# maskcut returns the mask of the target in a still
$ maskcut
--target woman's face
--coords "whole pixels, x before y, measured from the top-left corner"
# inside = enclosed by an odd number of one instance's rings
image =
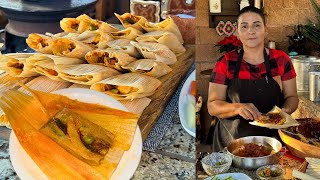
[[[237,35],[243,44],[245,46],[253,48],[264,44],[264,40],[266,33],[265,27],[263,21],[263,20],[260,15],[257,14],[252,12],[248,12],[243,14],[238,18],[238,22]]]

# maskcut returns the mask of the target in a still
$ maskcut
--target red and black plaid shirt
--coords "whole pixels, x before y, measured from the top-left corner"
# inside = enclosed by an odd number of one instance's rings
[[[228,85],[232,78],[233,80],[237,62],[238,56],[237,51],[232,51],[227,53],[223,56],[215,63],[211,77],[210,82],[226,85]],[[269,60],[272,77],[281,75],[281,81],[285,81],[297,77],[292,63],[290,59],[286,53],[280,50],[270,49],[269,52]],[[243,60],[241,64],[240,70],[238,78],[241,79],[248,79],[254,80],[263,78],[266,74],[266,69],[265,62],[257,65],[253,65]]]

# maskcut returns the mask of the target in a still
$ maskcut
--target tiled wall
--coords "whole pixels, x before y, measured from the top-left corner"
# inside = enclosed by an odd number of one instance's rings
[[[316,14],[311,5],[309,0],[264,0],[265,4],[264,10],[266,14],[266,18],[268,34],[268,39],[266,39],[266,43],[270,40],[276,41],[276,48],[287,52],[288,44],[288,39],[286,36],[294,34],[293,27],[297,24],[302,24],[306,23],[308,19],[315,21],[315,16]],[[197,16],[196,19],[197,26],[196,31],[196,62],[197,84],[198,93],[203,96],[206,104],[208,84],[210,76],[208,75],[200,75],[201,71],[212,69],[214,62],[222,55],[217,51],[217,47],[214,47],[214,44],[224,38],[224,36],[219,36],[214,28],[209,28],[209,13],[208,0],[197,0],[196,7]],[[202,113],[204,119],[210,118],[205,109]],[[316,0],[318,4],[320,4],[320,0]]]

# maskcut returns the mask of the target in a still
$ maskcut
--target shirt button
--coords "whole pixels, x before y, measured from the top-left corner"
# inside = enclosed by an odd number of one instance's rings
[[[255,80],[252,82],[255,84],[257,84],[257,81]]]

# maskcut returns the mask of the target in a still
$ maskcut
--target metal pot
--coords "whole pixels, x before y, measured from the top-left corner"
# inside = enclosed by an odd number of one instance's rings
[[[309,90],[309,76],[310,66],[316,64],[320,64],[320,59],[316,57],[312,56],[298,55],[300,56],[295,56],[291,58],[291,60],[292,62],[297,75],[296,79],[297,85],[297,91],[300,92],[308,92]]]
[[[245,137],[237,139],[228,144],[226,148],[227,153],[228,153],[232,156],[233,160],[233,165],[236,167],[249,170],[256,169],[262,166],[272,164],[277,164],[279,160],[280,154],[281,156],[280,150],[282,149],[282,145],[281,144],[277,139],[269,137],[261,136],[247,136],[249,137]],[[270,155],[261,157],[242,157],[235,155],[235,151],[236,153],[244,144],[248,144],[249,143],[254,143],[260,145],[262,145],[269,149],[274,151],[274,153]]]

